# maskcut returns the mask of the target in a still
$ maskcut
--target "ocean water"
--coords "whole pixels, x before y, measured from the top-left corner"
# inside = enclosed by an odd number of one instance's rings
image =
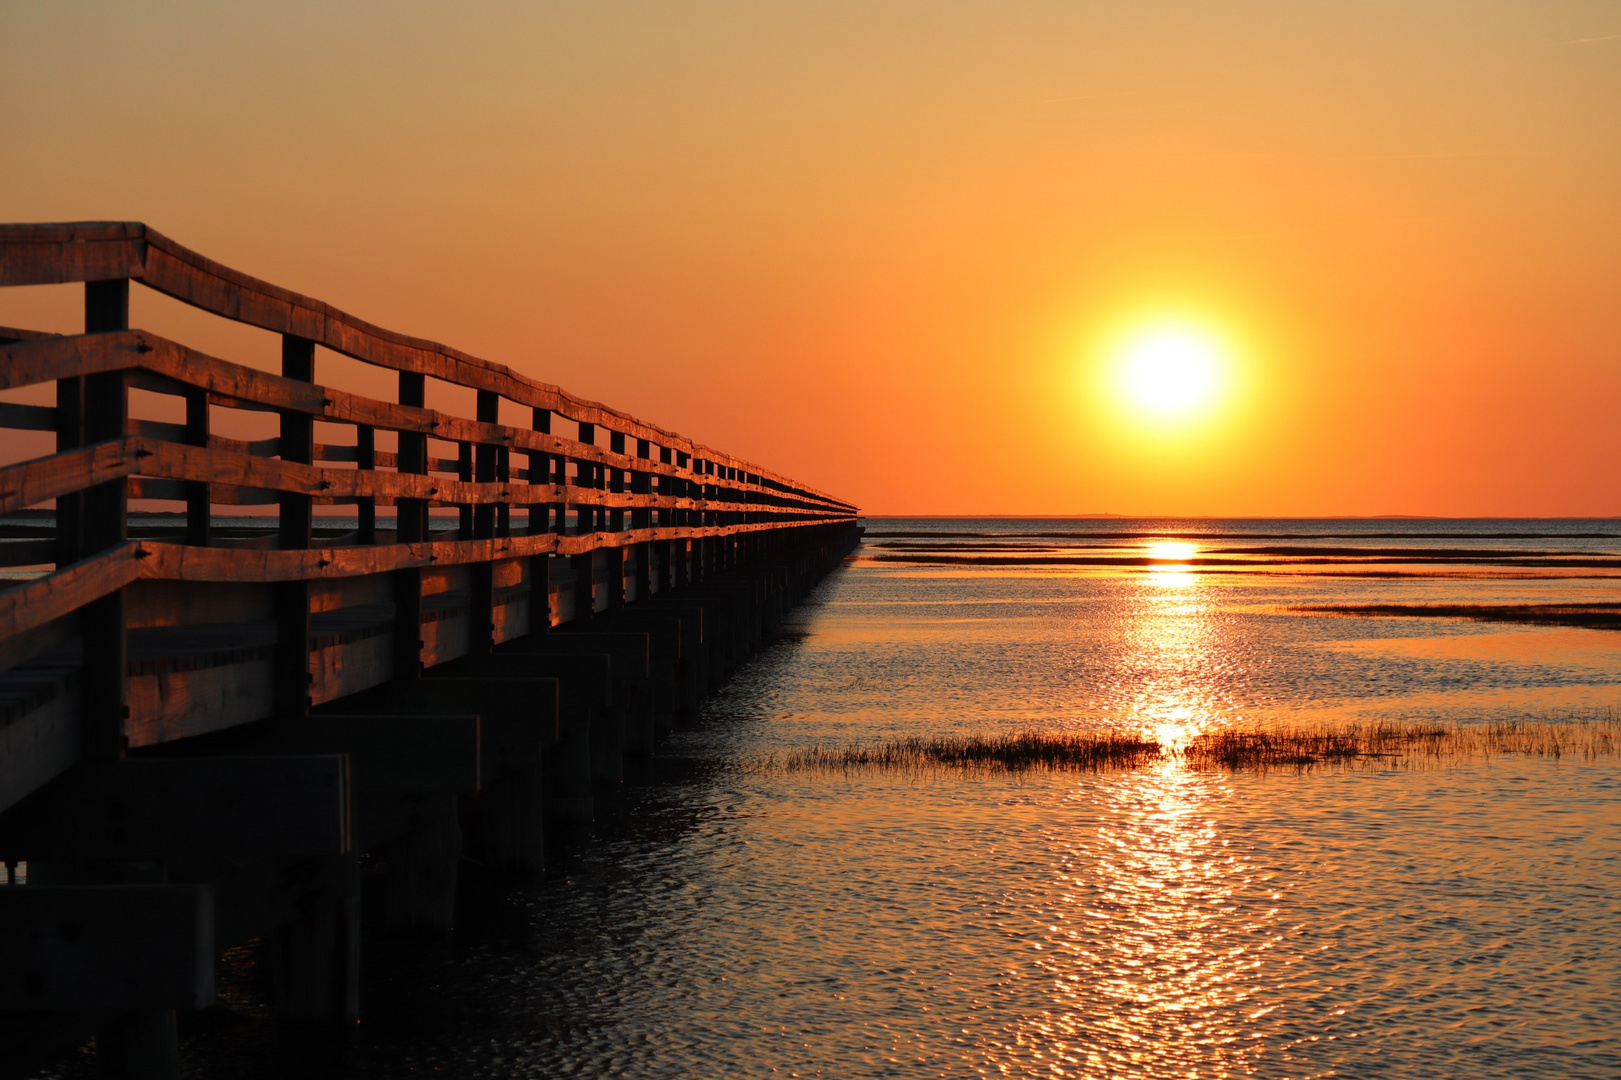
[[[341,1075],[489,1077],[1613,1077],[1621,1074],[1621,763],[1613,758],[1467,757],[1415,766],[1193,773],[1174,761],[1120,772],[788,771],[770,764],[786,750],[935,735],[1118,729],[1189,734],[1229,725],[1583,717],[1621,706],[1621,632],[1580,626],[1323,613],[1322,605],[1605,605],[1621,600],[1621,521],[1082,521],[870,520],[864,547],[798,610],[786,632],[712,701],[702,726],[669,739],[661,780],[628,794],[626,812],[532,885],[483,897],[449,943],[380,942],[365,974],[369,1015],[337,1067]],[[188,1066],[200,1076],[241,1049],[229,1027],[188,1039]]]

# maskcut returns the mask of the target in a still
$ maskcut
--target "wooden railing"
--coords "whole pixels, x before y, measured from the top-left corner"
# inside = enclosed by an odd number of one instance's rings
[[[0,594],[0,669],[17,676],[53,648],[77,656],[76,737],[22,759],[20,734],[0,732],[0,811],[73,761],[117,759],[127,747],[281,712],[292,712],[530,629],[676,586],[814,530],[852,525],[855,506],[776,473],[449,347],[384,330],[323,304],[216,264],[136,222],[0,226],[0,286],[85,283],[85,334],[61,335],[0,327],[0,391],[54,384],[55,405],[0,403],[0,429],[55,433],[55,453],[0,467],[0,516],[51,508],[35,534],[0,544],[0,566],[33,568]],[[162,605],[187,606],[179,592],[146,599],[138,616],[125,609],[128,589],[141,582],[268,587],[274,595],[275,694],[209,717],[206,704],[174,705],[172,687],[153,697],[130,687],[129,633],[185,624],[201,629],[239,620],[216,589],[207,616],[162,615]],[[127,324],[131,280],[218,316],[281,335],[281,374],[219,359]],[[396,646],[372,666],[312,663],[312,617],[362,608],[386,593]],[[317,347],[399,373],[398,401],[381,401],[319,383]],[[459,644],[424,642],[424,609],[437,592],[463,597],[469,628]],[[476,391],[475,416],[428,407],[430,378]],[[243,412],[278,414],[279,435],[255,441],[232,437],[230,416]],[[160,394],[171,402],[171,419],[131,414],[131,390]],[[175,506],[173,518],[131,518],[131,499]],[[316,422],[352,429],[353,442],[316,442]],[[503,401],[528,409],[527,427],[500,422]],[[233,516],[224,508],[273,507],[275,521]],[[353,507],[342,521],[316,509],[336,504]],[[509,601],[527,604],[527,614],[496,615]],[[613,582],[605,598],[592,584],[604,576]],[[568,589],[553,566],[574,568]]]

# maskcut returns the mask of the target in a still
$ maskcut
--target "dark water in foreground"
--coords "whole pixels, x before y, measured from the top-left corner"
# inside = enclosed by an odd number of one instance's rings
[[[1238,722],[1558,717],[1621,704],[1621,632],[1441,619],[1330,617],[1286,610],[1323,603],[1588,603],[1621,600],[1621,522],[1123,522],[871,522],[862,557],[827,581],[786,634],[721,693],[702,728],[671,739],[667,778],[631,794],[629,815],[531,889],[504,895],[442,947],[386,942],[366,975],[374,1008],[342,1066],[352,1076],[1306,1077],[1611,1077],[1621,1072],[1621,764],[1614,760],[1470,759],[1422,769],[1200,774],[1169,764],[1129,773],[778,773],[757,766],[772,751],[909,735],[1124,726],[1172,736]],[[189,1041],[191,1066],[210,1076],[246,1043],[230,1026]]]

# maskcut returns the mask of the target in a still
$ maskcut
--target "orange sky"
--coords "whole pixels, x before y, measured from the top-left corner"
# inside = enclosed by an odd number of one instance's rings
[[[221,261],[393,328],[453,343],[857,501],[868,513],[1621,515],[1621,9],[1614,2],[862,3],[171,5],[11,5],[2,17],[7,61],[0,66],[1,220],[138,219]],[[1092,375],[1098,336],[1138,313],[1200,314],[1233,341],[1242,390],[1197,430],[1155,434],[1126,422]],[[202,324],[136,293],[136,322],[235,359],[270,360],[264,336]],[[77,301],[70,289],[0,290],[0,322],[72,329]]]

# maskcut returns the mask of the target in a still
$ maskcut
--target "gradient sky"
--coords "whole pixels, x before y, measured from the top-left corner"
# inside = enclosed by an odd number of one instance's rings
[[[204,254],[396,329],[449,342],[855,500],[869,513],[1621,515],[1621,4],[1610,2],[1200,2],[513,4],[33,4],[0,0],[1,221],[140,219]],[[1130,423],[1096,378],[1099,340],[1135,319],[1166,312],[1204,320],[1232,344],[1237,390],[1208,423],[1170,432]],[[269,337],[204,324],[136,291],[136,322],[238,360],[271,361]],[[78,299],[71,289],[0,290],[0,322],[72,330]]]

